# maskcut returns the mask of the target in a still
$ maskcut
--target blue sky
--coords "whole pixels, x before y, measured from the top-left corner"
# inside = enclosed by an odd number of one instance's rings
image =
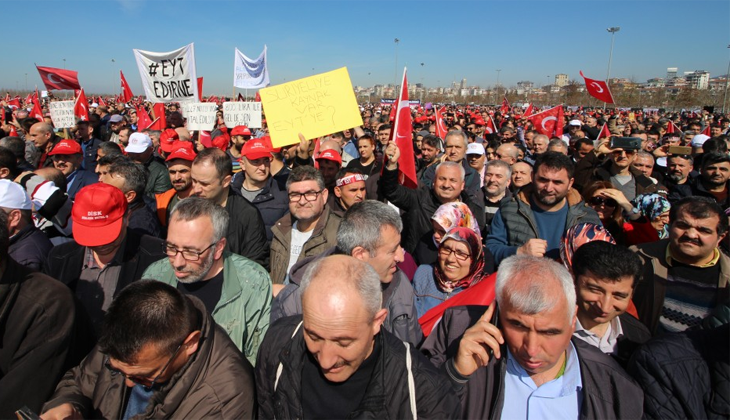
[[[611,77],[627,77],[642,82],[651,77],[664,77],[667,67],[678,67],[680,72],[701,69],[709,71],[712,77],[726,73],[730,55],[730,2],[725,0],[707,1],[388,1],[229,1],[90,0],[84,1],[0,1],[3,16],[19,24],[13,33],[6,25],[0,70],[0,89],[24,88],[26,73],[29,88],[43,85],[33,64],[63,68],[79,70],[79,79],[88,92],[119,93],[119,70],[123,71],[135,94],[143,93],[132,50],[170,51],[194,41],[198,76],[205,77],[204,94],[231,95],[234,47],[254,59],[267,44],[271,83],[275,84],[346,66],[355,85],[387,84],[396,81],[396,37],[400,40],[397,46],[398,79],[404,65],[409,67],[409,82],[442,87],[466,77],[468,85],[493,86],[497,81],[497,68],[501,85],[509,86],[526,79],[541,85],[553,82],[555,73],[565,73],[574,80],[582,69],[589,78],[605,79],[611,39],[606,27],[621,26],[615,38]]]

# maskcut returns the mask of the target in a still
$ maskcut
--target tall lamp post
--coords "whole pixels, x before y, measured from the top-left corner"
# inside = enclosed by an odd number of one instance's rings
[[[723,102],[722,113],[725,114],[726,109],[726,105],[728,93],[728,87],[730,79],[730,61],[729,59],[727,74],[726,72],[726,77],[725,90]],[[729,47],[726,47],[730,49],[730,45],[727,46]]]
[[[500,90],[500,86],[499,81],[501,69],[498,69],[496,70],[497,74],[496,88],[497,90],[497,96],[496,100],[498,101],[499,94]]]
[[[612,60],[612,56],[614,44],[614,39],[615,33],[619,31],[621,27],[611,27],[607,28],[607,30],[611,35],[611,44],[608,65],[607,76],[606,80],[607,86],[609,83],[611,66]],[[606,106],[605,102],[603,107],[605,111]]]
[[[398,45],[400,41],[398,38],[394,38],[395,46],[395,64],[394,81],[394,85],[396,93],[396,98],[397,96],[397,90],[398,70]]]

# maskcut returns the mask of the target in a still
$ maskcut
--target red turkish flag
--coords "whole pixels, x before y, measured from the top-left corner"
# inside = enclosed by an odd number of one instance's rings
[[[400,151],[400,155],[398,164],[399,178],[399,183],[415,190],[418,186],[415,163],[412,136],[412,125],[410,103],[408,95],[407,74],[406,76],[407,69],[404,67],[403,81],[401,85],[401,89],[400,98],[398,99],[396,116],[393,133],[393,137]]]
[[[493,120],[491,116],[492,115],[488,115],[488,119],[489,120],[485,121],[486,125],[485,129],[485,133],[490,134],[496,133],[496,125]]]
[[[138,121],[137,123],[138,127],[136,131],[141,132],[146,129],[153,125],[153,122],[149,115],[144,106],[140,106],[135,109],[137,109]]]
[[[81,89],[78,79],[78,72],[74,71],[49,67],[44,67],[36,66],[42,80],[48,90]]]
[[[584,76],[582,71],[580,71],[580,74],[584,79],[588,93],[595,98],[606,103],[614,104],[614,100],[611,93],[609,88],[606,82],[598,80],[588,78]]]
[[[33,101],[33,107],[31,111],[29,116],[36,119],[41,122],[45,121],[44,120],[42,110],[39,100],[34,98]]]
[[[672,134],[676,132],[677,131],[673,122],[673,121],[670,120],[667,126],[666,134]]]
[[[596,140],[602,139],[605,138],[609,138],[611,135],[607,127],[607,125],[605,122]]]
[[[538,133],[546,135],[550,137],[558,137],[562,136],[563,128],[563,114],[562,105],[560,105],[531,116],[528,119],[533,125]]]
[[[255,95],[254,101],[257,102],[261,102],[261,99],[259,91],[257,91]]]
[[[122,71],[120,70],[121,85],[122,91],[122,99],[124,103],[128,102],[132,100],[134,95],[133,95],[132,91],[125,78]]]
[[[506,95],[503,99],[503,101],[500,109],[500,113],[503,114],[508,114],[510,109],[510,106],[508,101],[507,100]]]
[[[99,106],[103,106],[106,107],[107,105],[103,98],[104,97],[99,96],[98,104]]]
[[[155,119],[153,123],[150,128],[156,130],[162,131],[167,128],[166,124],[165,103],[155,103],[153,106],[153,111]]]
[[[523,118],[527,118],[533,115],[533,105],[534,104],[530,103],[523,116]]]
[[[436,130],[435,135],[443,140],[448,132],[448,130],[443,120],[443,113],[445,109],[445,106],[440,109],[435,109],[436,115]]]
[[[8,106],[12,108],[19,108],[21,107],[20,100],[17,98],[13,98],[15,99],[9,100],[7,102]]]
[[[89,103],[82,87],[79,94],[76,99],[74,106],[74,115],[82,121],[89,121],[89,110],[88,112]]]
[[[203,94],[202,96],[203,90],[203,77],[198,77],[197,80],[198,96],[201,100],[202,102]]]

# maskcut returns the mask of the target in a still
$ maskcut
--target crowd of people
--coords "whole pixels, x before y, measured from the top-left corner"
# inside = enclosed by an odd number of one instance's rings
[[[666,112],[589,108],[565,109],[562,136],[536,128],[520,110],[474,105],[412,108],[412,155],[394,142],[390,108],[376,104],[360,104],[363,125],[315,139],[299,138],[275,149],[265,127],[226,126],[221,110],[212,132],[190,132],[178,104],[168,104],[162,130],[140,126],[136,112],[153,104],[110,102],[108,106],[90,102],[91,114],[71,128],[55,129],[50,115],[34,119],[26,109],[1,102],[0,153],[0,418],[14,418],[16,411],[38,413],[43,420],[82,418],[615,418],[727,418],[730,414],[730,244],[727,233],[730,208],[730,118],[708,112]],[[417,189],[404,185],[402,167],[416,166]]]

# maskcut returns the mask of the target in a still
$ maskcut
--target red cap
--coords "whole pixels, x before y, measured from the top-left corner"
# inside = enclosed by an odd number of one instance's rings
[[[233,128],[230,133],[231,136],[241,135],[244,136],[251,136],[252,134],[250,130],[247,126],[243,125],[240,125]]]
[[[486,125],[485,121],[481,118],[478,118],[473,121],[474,124],[480,126],[484,126]]]
[[[79,143],[73,140],[61,140],[54,147],[48,154],[49,156],[62,154],[63,155],[83,154],[82,149]]]
[[[245,157],[250,160],[254,160],[266,157],[271,157],[272,149],[270,141],[265,140],[268,138],[264,137],[265,138],[259,138],[248,140],[242,148],[241,155]]]
[[[342,163],[342,159],[341,157],[336,151],[331,149],[327,149],[322,152],[317,158],[317,160],[327,160],[332,161],[338,163],[341,167]]]
[[[170,161],[174,159],[181,159],[186,160],[191,162],[195,159],[196,155],[192,142],[180,141],[176,141],[173,146],[172,151],[166,159],[166,161]]]
[[[72,208],[73,236],[76,242],[83,246],[95,247],[109,244],[116,240],[120,235],[123,222],[123,217],[127,208],[127,201],[121,190],[111,185],[99,182],[82,188],[76,195]]]
[[[230,137],[226,134],[222,135],[220,135],[214,138],[211,142],[213,147],[219,148],[220,150],[225,151],[227,150],[230,143]]]
[[[173,148],[173,143],[177,140],[179,140],[179,136],[177,132],[173,129],[168,128],[161,133],[160,138],[160,150],[167,153],[171,152]]]

